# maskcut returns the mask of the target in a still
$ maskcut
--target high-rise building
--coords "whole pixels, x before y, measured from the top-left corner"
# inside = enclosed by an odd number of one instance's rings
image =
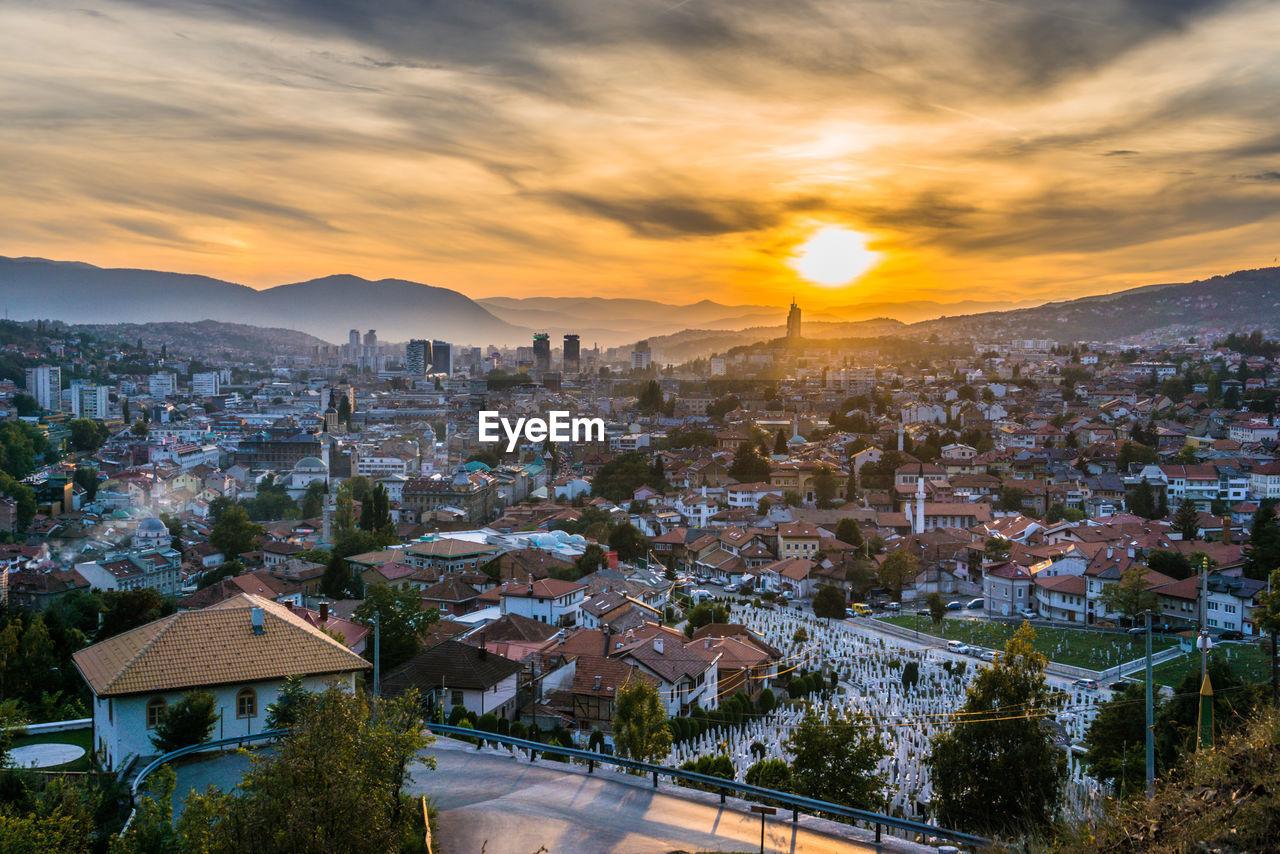
[[[579,373],[581,366],[580,337],[576,334],[565,334],[563,340],[563,373],[568,374]]]
[[[360,346],[360,335],[358,329],[351,329],[349,332],[349,345],[353,355],[357,354]]]
[[[41,408],[54,412],[62,412],[61,384],[61,370],[59,366],[49,366],[45,365],[26,369],[26,386],[28,394],[33,397]]]
[[[175,374],[171,372],[159,372],[150,376],[149,381],[149,393],[152,398],[163,399],[176,393],[177,389],[177,379]]]
[[[448,342],[437,340],[432,340],[432,372],[452,375],[453,371],[452,358],[452,350],[451,346]]]
[[[78,418],[85,418],[95,420],[106,420],[109,416],[109,389],[105,386],[100,386],[85,384],[73,389],[71,399],[73,415]]]
[[[793,299],[787,319],[787,337],[791,340],[797,340],[801,338],[801,310]]]
[[[406,346],[406,370],[412,376],[425,376],[429,367],[433,364],[433,350],[431,341],[424,339],[411,339]]]
[[[193,395],[199,397],[212,397],[220,394],[220,376],[217,371],[201,372],[192,374],[191,386]]]
[[[633,370],[639,369],[641,370],[646,369],[650,366],[651,360],[651,352],[648,340],[643,340],[638,342],[633,349],[631,356],[631,366]]]
[[[535,370],[540,373],[544,373],[550,370],[551,364],[550,337],[548,333],[543,332],[533,334],[533,358]]]
[[[364,346],[367,348],[377,348],[377,341],[376,330],[371,329],[364,335]]]

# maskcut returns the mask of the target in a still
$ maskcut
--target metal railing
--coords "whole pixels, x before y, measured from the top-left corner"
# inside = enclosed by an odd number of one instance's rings
[[[427,728],[439,734],[464,738],[480,744],[487,741],[529,751],[530,761],[536,761],[538,754],[553,754],[584,761],[588,764],[588,773],[593,773],[595,764],[612,765],[652,776],[653,786],[657,787],[660,776],[691,783],[719,792],[722,804],[730,791],[748,798],[780,803],[792,809],[792,821],[797,821],[801,811],[810,814],[826,813],[874,826],[876,843],[880,842],[883,826],[930,837],[938,837],[978,849],[992,848],[996,843],[987,838],[908,819],[881,814],[718,777],[581,749],[548,744],[474,729],[427,722]]]
[[[184,747],[161,755],[142,768],[134,779],[130,787],[131,811],[121,831],[123,833],[128,830],[136,814],[138,794],[148,777],[162,766],[177,758],[233,745],[238,748],[249,742],[273,740],[288,733],[288,729],[274,729],[251,734],[223,738]]]

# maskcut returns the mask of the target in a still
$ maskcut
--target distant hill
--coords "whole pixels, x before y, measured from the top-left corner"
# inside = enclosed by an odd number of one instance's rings
[[[324,342],[315,336],[289,329],[260,327],[219,321],[202,320],[195,322],[166,322],[115,324],[80,324],[69,327],[72,331],[85,332],[102,341],[131,344],[140,340],[145,348],[154,351],[166,343],[170,356],[194,356],[207,359],[218,356],[232,356],[246,360],[277,355],[308,356],[316,345]]]
[[[214,320],[299,330],[333,343],[345,342],[350,328],[376,329],[381,340],[396,341],[425,337],[472,345],[525,343],[531,332],[501,320],[457,291],[396,279],[372,281],[349,275],[338,275],[260,290],[203,276],[143,270],[101,268],[86,264],[31,258],[0,258],[0,304],[9,319],[55,319],[70,324],[95,324]]]
[[[912,333],[983,341],[1016,338],[1050,338],[1062,343],[1084,340],[1114,340],[1164,331],[1185,333],[1189,336],[1261,329],[1273,335],[1280,331],[1280,267],[1240,271],[1189,283],[1152,285],[1107,294],[1045,304],[1034,308],[976,314],[917,323],[910,327]]]
[[[780,325],[732,331],[689,329],[666,336],[653,336],[648,339],[655,361],[674,364],[725,352],[734,347],[755,344],[783,337],[786,333],[786,327]],[[856,323],[806,323],[803,328],[804,338],[811,340],[846,338],[871,338],[889,335],[901,335],[908,327],[898,321],[880,318]]]

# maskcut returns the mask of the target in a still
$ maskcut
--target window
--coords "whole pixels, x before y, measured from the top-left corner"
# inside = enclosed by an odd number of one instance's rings
[[[459,690],[454,690],[452,693],[452,706],[464,705],[464,701],[463,692]]]
[[[251,718],[256,717],[257,711],[257,700],[255,691],[249,688],[244,688],[238,692],[236,700],[237,718]]]
[[[146,708],[146,729],[154,729],[162,721],[167,711],[167,701],[162,697],[155,697],[148,701]]]

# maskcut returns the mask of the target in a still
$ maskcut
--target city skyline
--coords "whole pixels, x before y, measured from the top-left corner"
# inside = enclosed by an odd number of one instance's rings
[[[642,296],[683,305],[703,297],[721,302],[784,305],[792,293],[807,309],[889,299],[1044,301],[1270,265],[1280,190],[1275,131],[1280,10],[1261,3],[1162,2],[1023,4],[977,0],[945,4],[690,2],[595,5],[563,0],[551,3],[442,4],[423,11],[393,4],[367,17],[339,3],[55,3],[1,10],[0,173],[8,189],[0,253],[205,274],[259,288],[337,273],[412,279],[472,296]]]

